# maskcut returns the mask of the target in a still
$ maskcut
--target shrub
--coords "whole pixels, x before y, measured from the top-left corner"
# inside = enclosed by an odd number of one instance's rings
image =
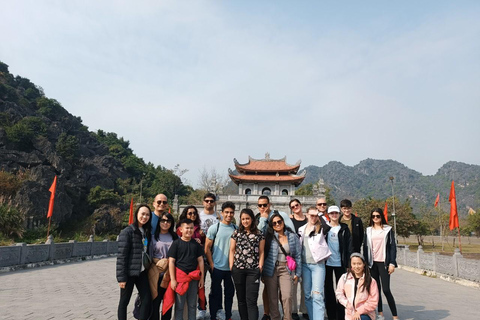
[[[37,137],[41,135],[45,135],[46,131],[46,126],[40,118],[36,117],[25,117],[12,126],[6,128],[6,132],[8,140],[18,145],[22,149],[28,149],[32,147],[32,140]]]
[[[68,161],[71,161],[76,158],[78,151],[79,146],[79,142],[77,138],[76,137],[71,135],[67,135],[66,133],[61,133],[56,144],[56,150],[58,154]]]
[[[0,171],[0,194],[3,195],[7,196],[11,196],[15,195],[17,191],[18,191],[21,185],[21,179],[20,179],[15,175],[11,173],[3,171]]]
[[[116,193],[115,193],[113,189],[105,189],[100,186],[96,186],[96,187],[91,188],[89,194],[87,198],[88,203],[92,206],[94,207],[98,207],[103,204],[117,204],[121,201],[121,197]]]
[[[17,235],[15,236],[21,237],[24,231],[23,222],[24,224],[24,217],[19,213],[17,209],[9,207],[5,205],[0,205],[0,229],[3,234],[8,237]]]

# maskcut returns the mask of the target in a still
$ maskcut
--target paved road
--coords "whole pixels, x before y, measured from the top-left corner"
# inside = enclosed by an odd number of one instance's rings
[[[105,258],[101,259],[18,271],[0,274],[0,319],[33,319],[37,320],[50,319],[116,319],[116,312],[119,295],[119,290],[115,277],[115,258]],[[431,319],[449,319],[476,320],[480,319],[480,290],[459,285],[397,269],[392,279],[392,289],[396,300],[400,318],[424,320]],[[388,306],[384,305],[386,319],[392,319]],[[133,319],[131,313],[133,302],[133,297],[129,307],[129,319]],[[239,320],[238,312],[234,311],[233,320]]]

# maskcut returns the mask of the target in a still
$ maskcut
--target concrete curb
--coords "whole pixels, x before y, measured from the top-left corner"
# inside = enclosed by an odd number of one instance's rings
[[[464,279],[457,278],[452,276],[434,272],[434,271],[423,269],[416,268],[408,266],[407,266],[400,265],[397,267],[403,270],[422,275],[433,278],[438,278],[448,282],[452,282],[458,284],[468,287],[479,289],[480,289],[480,283]]]

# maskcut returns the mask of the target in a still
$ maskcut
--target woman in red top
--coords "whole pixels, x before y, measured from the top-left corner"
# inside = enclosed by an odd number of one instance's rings
[[[177,230],[176,232],[179,237],[183,236],[182,235],[181,228],[180,228],[182,220],[188,219],[192,220],[194,223],[194,232],[192,238],[196,240],[197,242],[203,246],[204,246],[205,242],[205,233],[201,230],[200,225],[200,219],[197,208],[192,205],[185,207],[181,214],[178,220],[177,225]]]

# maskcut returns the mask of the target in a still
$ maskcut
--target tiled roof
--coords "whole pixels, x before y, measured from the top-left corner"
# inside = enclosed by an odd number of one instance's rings
[[[282,175],[278,176],[270,175],[237,175],[229,174],[230,178],[237,184],[247,182],[289,182],[293,183],[297,186],[304,180],[305,176],[291,175]]]
[[[248,163],[242,164],[238,163],[237,159],[234,159],[235,166],[238,172],[244,173],[245,172],[290,172],[295,173],[299,170],[301,161],[299,161],[294,165],[286,164],[286,158],[273,160],[268,158],[259,160],[249,157]]]

